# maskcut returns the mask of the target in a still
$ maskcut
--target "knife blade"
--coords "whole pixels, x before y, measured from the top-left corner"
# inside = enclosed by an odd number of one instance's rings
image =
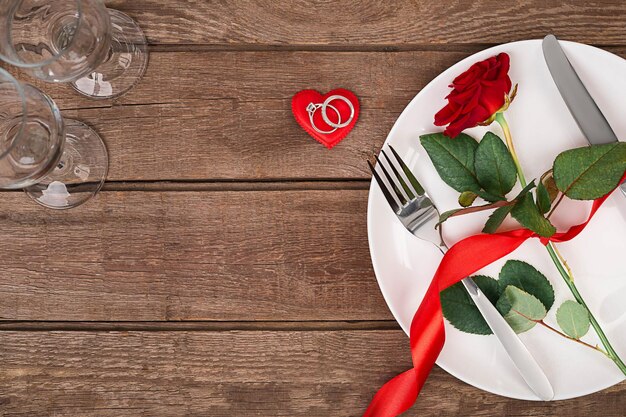
[[[489,327],[500,342],[520,373],[526,383],[541,400],[546,401],[552,400],[554,396],[554,392],[550,382],[545,373],[526,346],[523,343],[515,332],[503,318],[495,307],[491,302],[480,290],[476,283],[470,278],[465,278],[462,282],[474,303],[487,323]]]
[[[589,143],[595,145],[612,143],[618,141],[617,136],[584,84],[576,72],[556,37],[550,33],[543,40],[542,45],[543,55],[550,73],[564,101],[577,124]],[[626,197],[626,182],[619,187]]]
[[[551,75],[563,99],[579,127],[589,142],[594,145],[611,143],[619,140],[610,125],[574,69],[557,39],[554,35],[549,35],[544,38],[542,45],[544,57]]]

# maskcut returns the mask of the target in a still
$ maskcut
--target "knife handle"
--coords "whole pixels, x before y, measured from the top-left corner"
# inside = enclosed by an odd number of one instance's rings
[[[462,282],[470,296],[496,337],[500,342],[527,384],[539,398],[545,401],[551,400],[554,396],[554,391],[546,375],[528,349],[494,306],[471,278],[464,278]]]

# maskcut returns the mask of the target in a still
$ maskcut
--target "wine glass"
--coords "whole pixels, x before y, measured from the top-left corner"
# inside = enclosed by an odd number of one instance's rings
[[[103,184],[108,170],[108,157],[106,147],[98,134],[86,125],[76,120],[64,120],[54,102],[40,90],[26,83],[21,83],[4,70],[0,68],[0,188],[9,189],[24,188],[27,194],[39,204],[54,209],[64,209],[74,207],[85,202],[99,191]]]
[[[11,64],[23,68],[36,77],[49,82],[69,82],[80,93],[92,98],[111,98],[121,95],[133,87],[144,74],[148,59],[147,44],[143,32],[133,19],[119,11],[106,8],[101,0],[0,0],[0,57]]]

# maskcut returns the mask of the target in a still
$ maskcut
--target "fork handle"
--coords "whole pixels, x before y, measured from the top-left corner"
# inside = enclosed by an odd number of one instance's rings
[[[468,293],[496,337],[500,342],[527,384],[539,398],[545,401],[551,400],[554,396],[554,391],[547,377],[533,356],[517,335],[490,301],[471,278],[464,278],[462,282]]]

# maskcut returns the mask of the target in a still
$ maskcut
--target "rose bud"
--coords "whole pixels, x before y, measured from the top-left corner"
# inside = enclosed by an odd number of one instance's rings
[[[504,106],[510,103],[508,95],[512,85],[508,73],[510,66],[509,54],[501,53],[483,61],[473,64],[467,71],[456,77],[450,86],[453,90],[446,98],[449,103],[436,114],[434,124],[438,126],[447,126],[444,132],[447,136],[454,138],[465,129],[484,124],[490,124],[498,111],[502,111]]]

